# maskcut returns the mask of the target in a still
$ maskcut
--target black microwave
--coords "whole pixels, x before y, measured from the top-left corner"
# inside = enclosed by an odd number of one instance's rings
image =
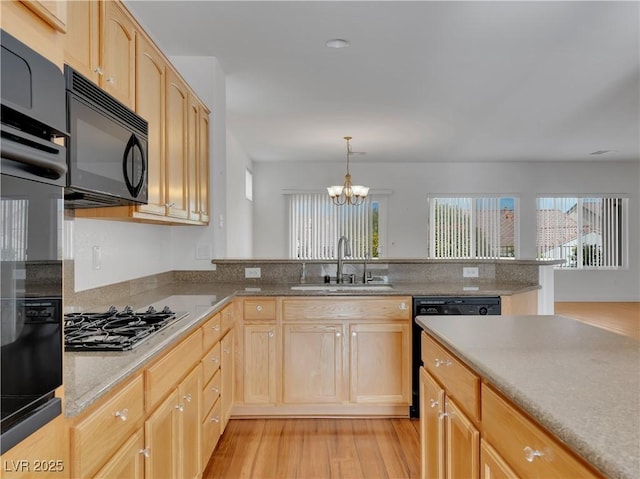
[[[148,195],[147,180],[148,122],[69,66],[65,65],[66,100],[67,104],[67,127],[70,134],[70,139],[67,148],[68,167],[65,194],[65,208],[82,208],[142,204],[146,204]]]

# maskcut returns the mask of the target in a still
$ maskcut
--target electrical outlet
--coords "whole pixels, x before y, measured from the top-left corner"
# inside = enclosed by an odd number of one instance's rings
[[[463,267],[463,277],[466,278],[475,278],[479,277],[479,268],[477,267]]]
[[[255,267],[253,268],[245,268],[245,278],[260,278],[261,276],[261,268],[259,267]]]

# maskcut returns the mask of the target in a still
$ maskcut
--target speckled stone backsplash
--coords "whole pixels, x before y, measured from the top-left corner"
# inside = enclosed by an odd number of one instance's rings
[[[139,278],[79,292],[74,292],[73,261],[69,260],[64,262],[64,296],[66,312],[91,310],[121,299],[174,283],[219,284],[223,283],[240,284],[249,287],[270,284],[322,283],[327,274],[334,283],[336,272],[336,262],[284,260],[215,260],[215,270],[188,270],[172,271]],[[367,262],[367,271],[375,280],[388,282],[392,284],[410,283],[472,285],[491,282],[518,285],[538,285],[540,263],[535,261],[503,260],[494,261],[488,260],[473,261],[457,260],[386,260]],[[364,271],[363,261],[345,261],[343,274],[353,274],[356,282],[362,282]],[[478,278],[463,278],[463,267],[478,267]],[[245,268],[260,268],[260,278],[245,278]]]

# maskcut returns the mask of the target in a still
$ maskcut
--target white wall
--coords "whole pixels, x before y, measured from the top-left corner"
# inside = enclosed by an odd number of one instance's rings
[[[592,194],[625,193],[630,195],[629,241],[629,269],[621,271],[558,271],[555,278],[555,297],[556,301],[587,300],[640,300],[640,214],[638,210],[640,185],[640,163],[605,162],[553,163],[528,162],[471,164],[467,163],[444,163],[410,164],[380,163],[365,165],[361,162],[352,164],[351,171],[355,183],[369,185],[375,194],[376,189],[393,191],[388,197],[388,244],[384,256],[392,258],[426,257],[426,217],[425,197],[439,193],[472,194],[492,193],[513,194],[520,198],[521,259],[535,258],[535,199],[537,194]],[[285,197],[282,190],[293,189],[321,190],[328,185],[343,181],[344,165],[340,163],[255,163],[254,168],[254,256],[260,258],[286,257],[287,226]]]
[[[227,183],[229,187],[227,191],[227,223],[226,227],[227,233],[227,240],[226,257],[233,258],[251,258],[253,254],[253,232],[252,228],[253,212],[253,202],[247,199],[245,193],[245,180],[246,170],[253,172],[253,163],[231,132],[227,132],[227,162],[228,166],[227,177]]]

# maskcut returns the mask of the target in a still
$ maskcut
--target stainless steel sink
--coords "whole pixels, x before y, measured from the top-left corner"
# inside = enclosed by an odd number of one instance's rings
[[[351,291],[355,292],[360,291],[389,291],[393,289],[392,285],[388,284],[303,284],[291,286],[291,290],[306,291],[314,291],[337,292],[346,292]]]

